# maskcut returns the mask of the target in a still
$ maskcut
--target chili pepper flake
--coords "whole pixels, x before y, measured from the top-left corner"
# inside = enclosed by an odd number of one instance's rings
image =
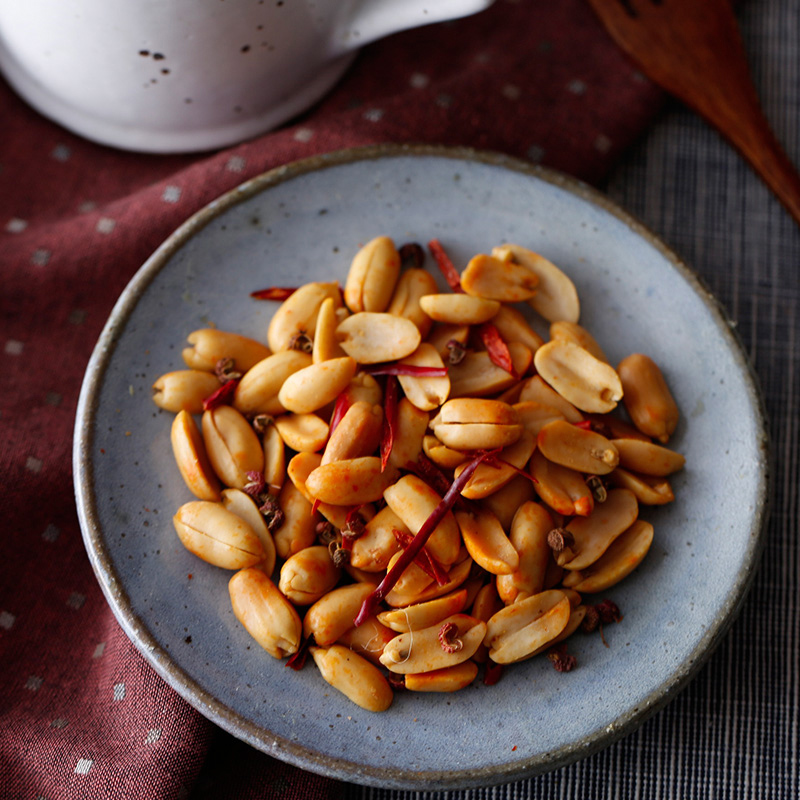
[[[453,292],[463,292],[461,285],[459,273],[438,239],[432,239],[428,244],[429,249],[445,279]]]
[[[510,352],[507,344],[496,327],[490,321],[479,326],[478,330],[478,334],[492,362],[497,366],[510,374],[516,381],[519,377],[514,367]]]
[[[213,393],[203,400],[202,406],[204,410],[212,410],[222,405],[230,405],[233,399],[235,391],[239,383],[239,379],[233,379],[225,382]]]
[[[256,299],[281,301],[285,300],[289,297],[296,291],[297,287],[269,287],[264,289],[255,291],[250,293],[250,297]]]

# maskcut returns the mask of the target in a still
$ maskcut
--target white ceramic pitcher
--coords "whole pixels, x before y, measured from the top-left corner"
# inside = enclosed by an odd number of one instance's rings
[[[220,147],[250,138],[283,123],[320,99],[342,75],[361,46],[396,31],[471,14],[488,7],[494,0],[1,0],[0,5],[0,68],[13,88],[39,112],[86,138],[124,149],[154,152],[189,152]]]

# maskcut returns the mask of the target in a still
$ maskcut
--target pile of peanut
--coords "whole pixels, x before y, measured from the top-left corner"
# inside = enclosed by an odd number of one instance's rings
[[[364,709],[380,711],[390,707],[395,689],[450,692],[471,684],[484,664],[484,682],[506,665],[543,653],[564,652],[564,639],[597,623],[597,608],[582,599],[615,585],[641,563],[653,540],[653,525],[639,518],[639,507],[673,501],[668,475],[683,467],[684,457],[665,446],[676,426],[679,413],[659,367],[644,354],[629,355],[614,369],[591,334],[579,325],[579,299],[571,279],[543,256],[511,243],[473,257],[459,275],[435,240],[430,246],[453,291],[441,292],[417,244],[398,248],[383,235],[362,246],[353,259],[343,292],[337,282],[317,282],[267,295],[282,298],[267,330],[266,343],[212,328],[191,332],[183,357],[188,368],[165,374],[154,383],[155,404],[176,413],[170,435],[175,458],[186,485],[197,499],[178,508],[173,524],[184,547],[213,566],[236,571],[228,585],[234,614],[259,645],[279,660],[309,652],[326,681]],[[529,322],[534,314],[550,325],[546,343]]]

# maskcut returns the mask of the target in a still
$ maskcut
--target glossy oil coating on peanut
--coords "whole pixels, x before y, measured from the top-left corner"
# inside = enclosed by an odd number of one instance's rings
[[[322,680],[349,701],[374,713],[391,708],[395,686],[414,692],[451,693],[496,680],[497,670],[547,653],[559,669],[571,668],[555,648],[580,646],[579,632],[596,624],[598,595],[634,574],[659,532],[639,512],[674,500],[671,478],[685,466],[685,458],[667,443],[682,432],[677,405],[660,368],[646,355],[632,352],[614,369],[593,332],[579,324],[578,286],[544,255],[517,244],[490,245],[461,266],[448,265],[438,241],[429,247],[443,275],[425,266],[425,250],[379,233],[354,250],[346,277],[336,274],[283,293],[261,340],[211,327],[188,333],[184,365],[167,364],[153,385],[157,412],[175,414],[169,434],[175,461],[190,497],[174,514],[174,530],[185,548],[213,568],[235,570],[229,584],[230,605],[244,632],[275,658],[315,664]]]

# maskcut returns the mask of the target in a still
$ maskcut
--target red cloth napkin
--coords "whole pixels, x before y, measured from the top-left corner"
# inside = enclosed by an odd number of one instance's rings
[[[349,146],[386,142],[427,142],[495,150],[551,166],[596,183],[654,116],[663,98],[618,52],[582,0],[501,0],[478,16],[403,33],[366,48],[343,80],[324,101],[290,126],[221,152],[186,156],[154,156],[120,152],[84,141],[37,115],[0,82],[0,334],[2,389],[0,393],[0,461],[6,489],[0,499],[3,555],[0,576],[0,798],[185,798],[191,795],[237,798],[342,798],[344,784],[287,766],[221,733],[157,677],[119,628],[102,595],[84,550],[74,505],[71,468],[72,427],[81,380],[93,346],[118,294],[154,248],[188,216],[228,189],[265,170],[302,157]]]

